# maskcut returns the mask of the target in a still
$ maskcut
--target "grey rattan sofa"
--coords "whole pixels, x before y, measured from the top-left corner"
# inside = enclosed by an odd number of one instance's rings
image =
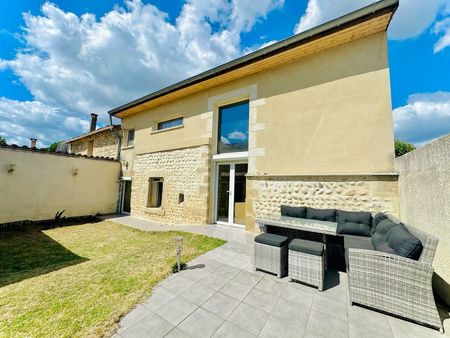
[[[367,306],[390,313],[424,324],[431,326],[443,333],[443,325],[436,307],[432,289],[433,261],[438,242],[437,238],[413,227],[405,225],[409,232],[422,242],[423,249],[418,260],[411,259],[394,254],[378,251],[368,248],[351,248],[351,244],[347,244],[346,252],[348,269],[350,296],[351,302]],[[400,223],[394,217],[388,216],[393,222]]]

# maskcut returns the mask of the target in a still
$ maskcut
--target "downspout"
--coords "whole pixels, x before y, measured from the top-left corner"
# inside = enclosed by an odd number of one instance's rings
[[[121,145],[122,135],[117,133],[114,131],[114,127],[112,123],[112,115],[109,115],[111,131],[114,135],[116,138],[117,142],[117,146],[116,159],[119,160],[120,160],[121,149]]]

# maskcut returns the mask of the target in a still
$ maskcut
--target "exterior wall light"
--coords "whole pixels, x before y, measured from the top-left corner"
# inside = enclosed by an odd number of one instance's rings
[[[16,164],[10,164],[8,171],[9,174],[11,174],[15,172],[16,170]]]
[[[78,174],[78,170],[76,167],[75,170],[74,168],[72,172],[73,176],[77,176]]]

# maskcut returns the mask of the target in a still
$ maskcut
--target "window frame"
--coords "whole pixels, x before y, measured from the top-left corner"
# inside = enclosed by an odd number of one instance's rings
[[[229,103],[223,104],[217,106],[217,123],[216,121],[217,131],[215,137],[215,156],[227,158],[230,157],[234,157],[233,154],[235,154],[239,157],[248,156],[248,148],[249,146],[248,141],[249,135],[247,139],[247,148],[246,150],[231,152],[221,152],[220,149],[221,126],[222,124],[221,118],[222,114],[222,109],[228,107],[237,106],[241,104],[248,103],[248,127],[247,132],[249,134],[250,128],[250,101],[249,97],[244,99],[240,99]]]
[[[183,127],[184,125],[184,116],[177,116],[169,119],[158,121],[155,122],[155,129],[154,127],[155,132],[159,132],[173,129]],[[167,123],[169,122],[180,120],[182,122],[179,124],[163,128],[161,128],[161,124]]]
[[[125,146],[130,147],[134,146],[135,134],[135,129],[129,129],[127,132],[127,145]],[[133,137],[130,143],[130,135],[133,135]]]
[[[162,209],[163,207],[164,191],[164,178],[162,177],[149,177],[148,180],[147,204],[147,208],[158,209]],[[153,184],[156,183],[156,186],[158,190],[154,196],[153,188]],[[156,197],[156,201],[152,200]]]

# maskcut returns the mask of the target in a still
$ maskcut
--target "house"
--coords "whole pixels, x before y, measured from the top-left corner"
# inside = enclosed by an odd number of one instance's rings
[[[120,125],[112,125],[103,127],[97,129],[97,114],[91,114],[91,120],[89,132],[66,141],[63,142],[68,145],[67,151],[72,154],[113,158],[118,158],[120,153],[122,130]]]
[[[348,210],[385,211],[398,215],[398,197],[397,176],[394,172],[394,144],[386,32],[399,0],[383,0],[212,69],[113,109],[108,113],[121,119],[125,135],[133,135],[134,143],[121,150],[122,163],[128,163],[122,176],[129,186],[131,214],[158,222],[178,224],[219,223],[255,230],[255,217],[278,213],[281,204],[337,208]]]

